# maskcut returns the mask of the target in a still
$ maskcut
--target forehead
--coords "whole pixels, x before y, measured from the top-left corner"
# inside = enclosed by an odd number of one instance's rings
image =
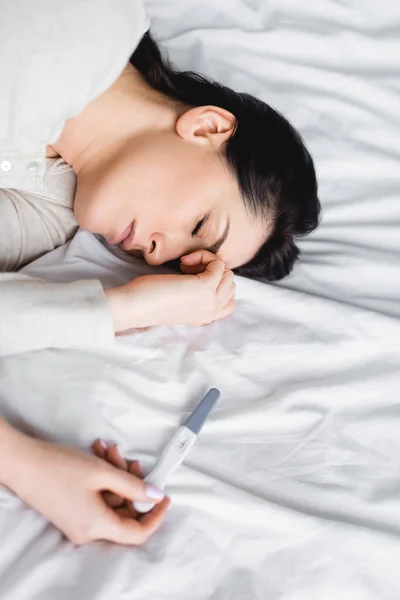
[[[226,240],[219,250],[218,255],[225,261],[226,265],[229,269],[233,269],[245,264],[251,260],[268,237],[270,228],[261,218],[250,215],[242,204],[241,208],[237,207],[230,215],[230,228],[228,236]]]

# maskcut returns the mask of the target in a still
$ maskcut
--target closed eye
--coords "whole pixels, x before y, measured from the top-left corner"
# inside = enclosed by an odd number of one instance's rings
[[[199,220],[192,232],[191,234],[193,238],[194,237],[200,232],[205,222],[205,218]]]

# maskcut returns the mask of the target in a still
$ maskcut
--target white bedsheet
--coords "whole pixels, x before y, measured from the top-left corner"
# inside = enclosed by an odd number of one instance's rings
[[[0,490],[0,598],[6,600],[254,600],[397,600],[400,596],[398,569],[400,557],[400,279],[399,266],[400,244],[400,5],[394,0],[384,2],[268,0],[153,0],[146,3],[156,31],[180,66],[200,70],[246,91],[254,92],[287,114],[302,131],[316,159],[325,218],[319,230],[300,244],[304,254],[293,275],[276,287],[238,278],[236,314],[207,328],[168,327],[122,336],[109,352],[44,351],[3,359],[0,364],[0,409],[13,422],[38,435],[86,448],[94,436],[117,441],[128,456],[140,458],[149,467],[171,434],[210,386],[219,386],[223,395],[186,462],[173,476],[168,490],[173,502],[163,529],[142,548],[130,549],[99,543],[75,549],[50,525],[5,490]],[[122,282],[148,268],[138,261],[127,262],[104,247],[95,237],[81,231],[71,243],[38,261],[25,271],[53,280],[66,280],[79,276],[100,277],[106,285]]]

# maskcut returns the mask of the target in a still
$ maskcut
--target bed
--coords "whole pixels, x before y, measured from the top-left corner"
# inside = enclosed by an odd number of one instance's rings
[[[237,277],[237,310],[230,318],[203,328],[165,327],[119,336],[115,347],[97,352],[48,350],[4,358],[0,364],[0,410],[12,423],[38,436],[85,448],[96,437],[117,441],[128,458],[140,458],[148,469],[175,430],[211,386],[219,387],[223,395],[186,462],[170,479],[171,508],[162,529],[141,548],[129,548],[100,543],[75,548],[52,526],[6,490],[0,488],[0,596],[2,600],[251,600],[394,600],[400,598],[400,399],[400,6],[399,2],[284,0],[148,0],[147,7],[155,33],[179,67],[198,70],[243,91],[254,93],[283,112],[301,131],[316,161],[324,221],[315,233],[300,242],[303,257],[291,276],[274,286]],[[121,283],[148,270],[147,265],[110,250],[95,237],[81,230],[71,242],[29,266],[25,272],[55,281],[67,281],[79,277],[99,277],[105,285]]]

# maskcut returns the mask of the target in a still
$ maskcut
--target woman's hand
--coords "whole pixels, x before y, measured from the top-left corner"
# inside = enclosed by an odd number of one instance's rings
[[[143,480],[144,475],[141,464],[136,460],[127,460],[123,458],[116,444],[114,443],[107,445],[103,440],[97,439],[92,445],[92,452],[98,457],[106,461],[112,465],[118,468],[128,472]],[[138,518],[142,516],[134,507],[132,502],[128,499],[116,494],[109,492],[105,492],[102,494],[106,503],[120,515]]]
[[[120,287],[105,290],[114,318],[115,331],[122,331],[134,328],[142,328],[157,325],[165,325],[178,324],[200,326],[229,315],[234,309],[235,282],[233,272],[225,268],[224,262],[211,252],[201,250],[183,258],[181,265],[186,274],[150,275],[142,276]]]
[[[164,518],[170,501],[159,491],[147,486],[138,476],[137,467],[133,468],[133,475],[101,459],[74,449],[30,438],[8,427],[11,441],[8,446],[13,467],[7,470],[7,476],[1,481],[12,490],[28,504],[47,518],[55,525],[74,543],[78,545],[84,544],[97,540],[106,540],[129,545],[138,545],[143,543],[159,528]],[[134,512],[126,510],[114,510],[110,506],[109,500],[114,495],[131,501],[151,499],[157,503],[153,510],[136,521]],[[7,460],[3,452],[1,460]]]

